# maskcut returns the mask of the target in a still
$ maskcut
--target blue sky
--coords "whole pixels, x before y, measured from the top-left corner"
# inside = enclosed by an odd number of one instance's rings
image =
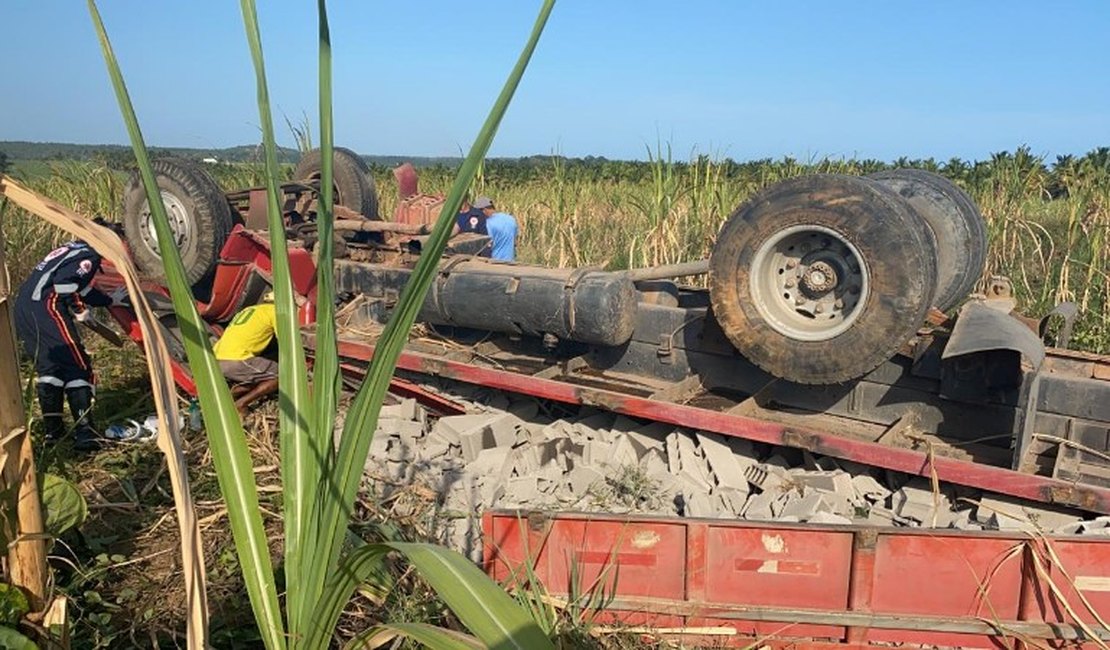
[[[741,160],[764,157],[979,158],[1024,144],[1048,157],[1110,145],[1110,1],[1084,0],[1051,3],[1024,1],[909,1],[560,0],[490,153],[497,157],[559,152],[567,155],[641,159],[659,138],[683,159],[693,151]],[[349,0],[330,3],[335,63],[336,143],[367,154],[455,155],[468,148],[528,34],[540,0],[502,0],[391,2]],[[252,72],[237,1],[101,0],[101,11],[129,85],[148,143],[155,146],[220,147],[257,142],[259,133]],[[4,62],[0,108],[0,140],[127,143],[85,4],[71,0],[4,0],[0,30],[0,61]],[[261,0],[259,10],[279,140],[293,144],[281,115],[299,120],[303,112],[317,125],[315,1]]]

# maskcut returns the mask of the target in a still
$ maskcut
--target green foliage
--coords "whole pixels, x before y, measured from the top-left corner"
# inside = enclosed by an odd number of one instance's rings
[[[81,525],[85,520],[88,513],[85,498],[73,483],[59,476],[52,474],[46,474],[43,479],[41,489],[46,531],[54,537],[59,537],[66,532]]]
[[[12,628],[0,625],[0,648],[7,650],[38,650],[39,646],[22,634]]]
[[[7,173],[10,167],[10,160],[8,156],[4,151],[0,151],[0,174],[4,174]]]
[[[0,583],[0,625],[9,626],[15,626],[30,610],[29,603],[25,594],[18,588],[10,584]]]

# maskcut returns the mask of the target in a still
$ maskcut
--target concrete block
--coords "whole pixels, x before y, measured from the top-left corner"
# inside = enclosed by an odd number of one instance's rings
[[[812,471],[794,475],[794,483],[821,491],[837,494],[849,499],[855,496],[855,492],[852,477],[843,471]]]
[[[748,487],[748,482],[744,474],[746,467],[754,464],[753,460],[743,457],[737,457],[729,446],[721,438],[700,432],[696,434],[700,448],[716,481],[717,485],[728,488],[747,491]]]
[[[762,465],[752,465],[745,468],[744,473],[745,479],[751,484],[765,491],[770,491],[778,493],[782,492],[786,487],[785,472],[780,468],[773,466],[768,466]]]
[[[596,485],[605,482],[605,476],[602,472],[590,467],[578,466],[566,473],[565,478],[571,492],[577,495],[585,495]]]
[[[653,435],[645,434],[638,430],[634,430],[624,433],[624,435],[634,448],[638,456],[642,457],[648,450],[665,450],[665,446],[664,442],[666,433],[657,437]],[[673,426],[668,429],[673,431]]]
[[[951,504],[947,496],[942,492],[935,495],[929,482],[923,479],[914,479],[896,491],[892,495],[892,508],[903,518],[912,519],[930,527],[935,519],[938,526],[946,526],[951,517],[950,513],[951,509]]]
[[[604,462],[610,457],[612,450],[612,444],[598,440],[587,440],[583,446],[583,451],[581,457],[581,463],[588,466],[592,466],[599,465]]]
[[[768,492],[761,492],[753,495],[749,497],[741,514],[744,518],[754,520],[771,520],[775,517],[771,506],[779,496]]]
[[[860,500],[867,500],[872,502],[885,500],[892,492],[871,476],[867,474],[862,474],[850,478],[856,494]]]
[[[1082,533],[1084,530],[1084,522],[1072,522],[1059,527],[1050,531],[1054,534],[1065,535],[1073,535]]]
[[[448,442],[438,435],[429,435],[419,447],[417,453],[418,458],[422,460],[429,460],[444,457],[449,453],[450,449]]]
[[[681,471],[692,476],[696,476],[707,485],[713,485],[713,476],[705,459],[698,449],[693,439],[683,434],[679,439],[679,454]]]
[[[522,477],[510,478],[505,484],[504,497],[504,501],[517,505],[526,506],[535,501],[539,494],[538,483],[537,477],[533,476],[520,476]]]
[[[831,512],[831,508],[821,493],[814,492],[785,504],[776,516],[779,520],[784,517],[796,517],[801,521],[807,521],[818,512]]]
[[[644,453],[639,462],[640,466],[644,471],[646,475],[658,481],[662,481],[670,476],[666,459],[665,452],[660,449],[649,449]]]
[[[849,518],[838,514],[822,511],[818,511],[808,518],[808,523],[818,524],[839,525],[850,525],[854,522]]]
[[[665,438],[665,444],[668,467],[668,471],[675,476],[681,471],[681,464],[679,443],[679,439],[683,435],[677,432],[673,432]]]
[[[976,519],[988,527],[1000,530],[1022,530],[1047,532],[1074,523],[1081,521],[1081,517],[1068,510],[1036,505],[1016,499],[984,496],[980,501]]]
[[[487,425],[489,428],[495,445],[512,447],[516,441],[517,429],[523,423],[514,416],[508,413],[504,413],[497,418],[490,421]]]
[[[619,434],[611,448],[609,456],[604,463],[613,467],[627,465],[634,465],[638,464],[640,460],[635,448],[626,435],[627,434]]]
[[[710,497],[706,492],[699,490],[683,494],[683,503],[684,501],[683,515],[690,517],[698,517],[703,518],[716,516],[717,512],[714,503],[715,499]]]
[[[396,404],[383,405],[380,412],[379,419],[389,418],[412,421],[421,421],[421,415],[423,410],[417,403],[415,399],[409,398],[405,398]]]
[[[740,516],[746,505],[748,499],[747,484],[744,490],[739,490],[728,488],[716,488],[713,495],[719,500],[718,508],[724,516],[730,515],[735,516]]]

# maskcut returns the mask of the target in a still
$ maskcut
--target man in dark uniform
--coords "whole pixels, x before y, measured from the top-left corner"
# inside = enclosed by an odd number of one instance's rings
[[[75,324],[92,318],[90,307],[123,304],[127,291],[121,287],[108,296],[89,284],[101,267],[101,256],[83,241],[75,241],[55,249],[40,262],[21,286],[15,304],[15,327],[25,352],[35,364],[37,394],[43,415],[46,440],[56,441],[64,435],[63,406],[67,399],[75,422],[75,448],[84,451],[97,449],[100,440],[91,415],[96,380],[90,358],[82,343]]]
[[[468,200],[464,199],[456,216],[456,223],[454,227],[452,235],[458,234],[461,232],[470,232],[484,235],[488,234],[486,226],[486,215],[480,210],[471,206]]]

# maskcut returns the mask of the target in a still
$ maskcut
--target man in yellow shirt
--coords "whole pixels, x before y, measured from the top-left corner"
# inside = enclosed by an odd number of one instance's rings
[[[276,317],[275,306],[268,302],[244,308],[237,313],[214,346],[214,352],[224,376],[231,382],[238,384],[232,391],[237,397],[235,404],[241,416],[245,416],[248,406],[259,398],[276,392],[278,387],[278,365],[276,360],[263,355],[274,339],[276,328]]]

